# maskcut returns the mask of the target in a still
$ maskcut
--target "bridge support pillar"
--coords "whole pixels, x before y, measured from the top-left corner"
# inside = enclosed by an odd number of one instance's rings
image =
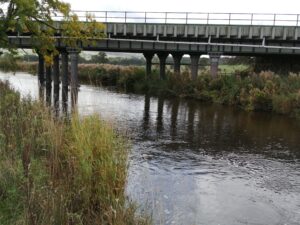
[[[46,88],[51,88],[52,84],[52,70],[50,65],[46,65],[46,70],[45,68],[46,74]]]
[[[174,74],[176,75],[180,75],[180,72],[181,60],[183,56],[183,54],[181,53],[172,53],[173,58],[174,62]]]
[[[55,55],[57,56],[54,56],[53,63],[53,77],[54,87],[57,86],[59,86],[59,74],[60,76],[59,69],[59,55]]]
[[[201,55],[199,54],[192,54],[190,55],[191,61],[191,76],[192,80],[196,80],[198,75],[198,70],[199,60]]]
[[[52,70],[51,65],[46,65],[46,70],[45,68],[46,74],[46,102],[50,107],[51,103],[51,98],[52,82]]]
[[[71,48],[73,49],[68,49],[68,52],[70,56],[71,68],[71,92],[72,104],[77,104],[78,89],[79,85],[78,80],[78,61],[80,50],[76,48]]]
[[[62,98],[63,102],[65,102],[67,101],[68,91],[68,83],[69,85],[68,79],[69,81],[68,74],[68,55],[67,51],[63,51],[62,53],[61,51],[61,70],[62,88]]]
[[[166,60],[169,54],[167,53],[159,53],[157,54],[160,62],[160,79],[166,79]]]
[[[59,55],[55,55],[54,57],[53,64],[53,75],[54,91],[54,103],[57,104],[59,100],[59,77],[60,73],[59,72]]]
[[[219,62],[221,54],[219,53],[211,53],[209,54],[210,60],[210,69],[211,75],[214,79],[215,78],[218,76],[218,70]]]
[[[43,86],[45,81],[45,69],[44,71],[45,67],[44,69],[45,66],[44,59],[43,55],[39,54],[38,55],[38,81],[40,86]]]
[[[146,52],[148,53],[145,53],[143,54],[146,60],[146,78],[148,79],[150,76],[152,72],[152,61],[154,54],[155,53]]]

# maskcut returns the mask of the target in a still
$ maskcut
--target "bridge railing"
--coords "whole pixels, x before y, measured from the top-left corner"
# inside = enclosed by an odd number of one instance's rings
[[[280,26],[300,26],[300,14],[281,14],[259,13],[215,13],[193,12],[148,12],[126,11],[85,11],[75,10],[72,12],[76,13],[81,21],[85,21],[87,15],[92,15],[97,22],[115,23],[147,23],[180,24],[210,24],[233,25],[257,25]],[[56,15],[54,19],[61,20],[60,16]]]

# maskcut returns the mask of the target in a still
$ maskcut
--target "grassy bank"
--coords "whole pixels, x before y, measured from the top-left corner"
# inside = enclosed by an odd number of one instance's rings
[[[264,71],[258,74],[251,72],[251,69],[245,66],[240,66],[226,75],[221,75],[216,78],[212,78],[207,69],[201,72],[196,81],[191,80],[189,72],[185,70],[180,76],[176,76],[170,72],[167,72],[167,80],[159,80],[158,71],[154,71],[150,79],[146,79],[144,68],[138,67],[132,67],[101,65],[82,65],[80,68],[80,80],[84,80],[90,83],[115,85],[126,91],[138,93],[148,93],[151,95],[161,95],[173,97],[193,98],[201,101],[214,102],[226,105],[234,105],[249,111],[265,111],[288,115],[300,118],[300,74],[294,74],[292,73],[288,76],[281,76],[269,71]]]
[[[288,76],[280,76],[270,72],[262,72],[258,74],[252,73],[247,75],[244,73],[238,73],[231,75],[222,75],[216,78],[212,78],[208,73],[204,72],[198,77],[196,81],[191,80],[188,73],[184,73],[180,76],[169,73],[165,81],[160,81],[155,73],[151,79],[146,79],[142,76],[135,78],[123,76],[119,77],[117,82],[120,87],[125,87],[127,90],[142,93],[148,93],[152,95],[177,96],[177,97],[192,98],[203,101],[220,103],[226,105],[234,105],[249,111],[265,111],[288,115],[300,118],[300,74],[291,74]]]
[[[21,99],[19,94],[12,90],[7,83],[0,82],[0,209],[0,225],[25,224],[35,225],[50,224],[67,224],[71,225],[100,224],[122,225],[129,224],[150,224],[146,220],[136,215],[134,205],[128,202],[124,193],[127,175],[127,164],[128,144],[122,137],[118,136],[109,124],[100,120],[98,116],[79,118],[75,115],[67,122],[53,118],[49,110],[40,103],[34,102],[29,99]]]
[[[79,80],[84,83],[92,84],[105,85],[115,86],[119,85],[124,85],[125,83],[130,84],[141,79],[145,77],[145,71],[143,67],[133,66],[123,66],[104,64],[79,64]]]
[[[23,72],[27,72],[33,74],[35,74],[37,69],[37,63],[35,62],[31,62],[21,61],[16,57],[10,54],[4,54],[4,56],[1,56],[0,59],[0,70],[6,72],[14,72],[18,71]]]

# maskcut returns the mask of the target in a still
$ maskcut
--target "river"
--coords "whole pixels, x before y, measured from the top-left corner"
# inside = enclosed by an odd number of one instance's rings
[[[295,119],[267,113],[255,113],[245,112],[235,108],[211,104],[205,104],[191,100],[158,98],[140,95],[119,93],[109,89],[87,85],[81,85],[78,97],[78,110],[81,115],[98,114],[103,118],[112,122],[116,128],[125,133],[132,141],[127,192],[130,198],[137,202],[142,209],[146,208],[152,215],[155,224],[197,225],[300,225],[300,122]],[[38,99],[39,93],[37,82],[37,77],[24,73],[8,74],[0,73],[0,80],[7,80],[24,96],[29,95],[34,99]]]

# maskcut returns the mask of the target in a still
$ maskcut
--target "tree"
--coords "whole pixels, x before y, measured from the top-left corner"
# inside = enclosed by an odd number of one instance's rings
[[[90,61],[93,63],[107,63],[108,61],[107,54],[104,52],[100,52],[96,55],[94,55],[92,56]]]
[[[34,48],[45,57],[46,63],[51,63],[52,56],[58,54],[55,44],[56,40],[55,36],[60,36],[67,46],[76,47],[78,41],[85,43],[93,38],[99,38],[104,36],[104,25],[96,22],[91,15],[86,15],[86,19],[89,23],[80,22],[77,15],[72,12],[70,5],[59,0],[0,0],[1,9],[0,10],[0,48],[6,48],[13,52],[15,48],[8,41],[8,34],[30,35],[33,40]],[[57,17],[58,15],[60,19],[60,23],[57,23],[53,18]],[[67,39],[62,37],[72,37]]]

